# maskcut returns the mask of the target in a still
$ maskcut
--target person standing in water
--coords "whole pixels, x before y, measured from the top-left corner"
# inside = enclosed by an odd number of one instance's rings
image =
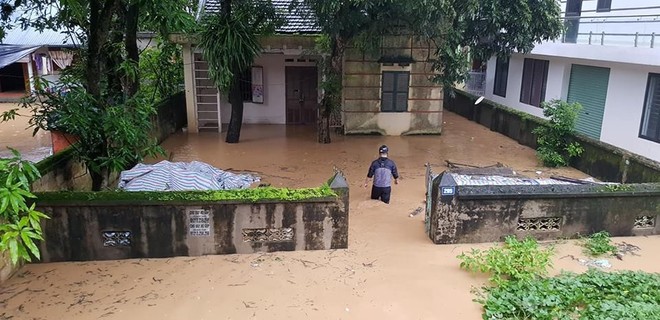
[[[392,160],[388,158],[388,153],[389,149],[386,145],[382,145],[379,149],[379,158],[373,161],[370,166],[364,186],[367,188],[369,183],[369,179],[373,177],[373,184],[371,194],[371,199],[380,200],[385,203],[389,204],[391,193],[391,181],[393,177],[395,184],[398,184],[399,175],[398,173],[396,164]]]

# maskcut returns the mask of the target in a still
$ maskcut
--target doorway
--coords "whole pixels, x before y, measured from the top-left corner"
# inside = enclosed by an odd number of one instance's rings
[[[286,89],[286,124],[291,125],[303,125],[316,124],[318,112],[318,76],[316,67],[285,67]]]

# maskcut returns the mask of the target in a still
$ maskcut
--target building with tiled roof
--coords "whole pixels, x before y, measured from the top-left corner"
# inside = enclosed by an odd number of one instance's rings
[[[273,0],[272,3],[277,12],[284,16],[285,24],[277,29],[276,32],[280,34],[318,34],[320,31],[310,11],[305,8],[303,4],[297,1],[285,0]],[[222,0],[201,0],[199,5],[200,11],[197,17],[199,19],[205,14],[219,12],[221,6]]]
[[[430,80],[434,73],[429,62],[433,55],[428,46],[415,40],[410,36],[385,37],[380,56],[369,56],[355,48],[348,48],[345,55],[342,109],[331,115],[331,125],[342,128],[345,133],[394,135],[413,134],[440,134],[442,119],[442,89]],[[273,0],[272,5],[285,19],[284,25],[278,28],[275,35],[261,38],[262,54],[255,60],[252,68],[243,75],[242,95],[244,100],[243,123],[257,124],[316,125],[319,112],[319,102],[322,93],[318,85],[321,80],[317,65],[320,58],[315,51],[317,36],[321,33],[314,16],[301,0]],[[227,98],[221,94],[209,76],[208,64],[204,58],[202,50],[195,45],[195,37],[172,35],[172,39],[183,44],[183,51],[188,123],[188,132],[194,133],[203,131],[223,132],[223,124],[230,122],[231,106]],[[197,16],[198,22],[206,15],[216,13],[221,9],[222,0],[200,0]],[[392,61],[391,57],[405,58]]]

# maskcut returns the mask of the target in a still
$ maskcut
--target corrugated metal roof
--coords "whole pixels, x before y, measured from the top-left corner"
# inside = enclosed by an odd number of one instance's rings
[[[16,62],[24,57],[40,48],[42,46],[28,46],[6,45],[0,45],[0,68],[4,68],[6,66]]]
[[[0,43],[4,44],[26,46],[38,46],[45,45],[51,47],[72,47],[80,44],[79,38],[74,42],[69,35],[62,32],[65,30],[55,30],[47,29],[40,31],[34,28],[30,27],[24,30],[21,27],[20,18],[34,19],[37,13],[24,8],[18,8],[11,15],[10,19],[14,28],[5,30],[5,36]],[[54,5],[52,8],[43,11],[48,15],[57,12],[57,8]]]
[[[74,44],[69,36],[59,31],[48,30],[44,30],[41,32],[33,28],[29,28],[25,30],[19,28],[15,28],[10,30],[6,30],[6,35],[2,42],[4,44],[28,46],[46,45],[50,47],[72,47]]]
[[[301,5],[294,10],[290,10],[292,2],[298,2],[294,0],[272,0],[272,4],[278,12],[286,17],[286,24],[277,29],[276,32],[287,34],[298,33],[315,34],[321,32],[309,10]],[[204,8],[202,13],[215,13],[219,11],[221,6],[222,0],[200,0],[200,8]]]

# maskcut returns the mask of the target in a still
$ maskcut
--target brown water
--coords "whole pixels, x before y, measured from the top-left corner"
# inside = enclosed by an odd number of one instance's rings
[[[227,145],[219,135],[207,134],[174,136],[164,143],[175,161],[202,160],[224,169],[230,168],[256,172],[263,177],[263,182],[294,187],[317,186],[330,177],[333,164],[344,170],[351,186],[349,250],[194,257],[75,263],[30,264],[0,288],[0,319],[12,316],[16,319],[438,319],[481,319],[481,308],[472,301],[471,287],[483,285],[485,278],[460,270],[456,256],[465,250],[486,245],[433,245],[424,232],[423,214],[410,218],[409,214],[422,204],[424,197],[424,162],[434,163],[437,171],[442,171],[444,160],[488,166],[499,161],[533,177],[538,169],[546,176],[555,173],[581,178],[585,175],[570,168],[553,172],[537,167],[533,151],[489,130],[446,112],[445,132],[442,136],[410,137],[336,137],[331,145],[317,145],[313,130],[304,127],[246,126],[241,144]],[[403,177],[399,185],[394,186],[392,203],[388,205],[368,199],[368,190],[362,187],[368,165],[383,142],[388,145]],[[640,256],[626,256],[623,261],[611,260],[615,269],[640,269],[660,273],[660,257],[655,253],[660,237],[618,239],[641,247]],[[583,271],[587,268],[564,256],[571,254],[580,258],[582,250],[572,242],[558,244],[554,270]]]
[[[6,148],[9,147],[16,149],[22,154],[23,158],[35,162],[37,162],[52,154],[52,144],[49,132],[42,131],[38,132],[36,136],[32,136],[33,129],[29,127],[27,114],[24,109],[20,111],[21,116],[7,122],[0,122],[0,157],[7,157],[12,155],[11,151]],[[0,115],[4,112],[18,107],[18,105],[13,103],[0,103]]]
[[[262,126],[244,125],[240,144],[225,144],[223,135],[208,133],[196,135],[178,134],[165,141],[164,146],[171,154],[172,161],[203,161],[222,169],[255,172],[262,177],[262,181],[277,186],[304,187],[320,185],[332,175],[334,165],[346,173],[352,188],[364,182],[369,164],[377,155],[378,147],[382,144],[388,145],[391,157],[397,164],[402,177],[402,183],[394,193],[403,195],[398,197],[401,201],[412,200],[416,203],[423,197],[424,183],[418,183],[418,177],[423,181],[425,170],[424,164],[428,162],[439,172],[446,169],[445,160],[467,164],[484,166],[502,163],[530,177],[537,177],[536,171],[541,171],[544,177],[556,174],[581,178],[588,177],[575,169],[561,169],[549,170],[539,167],[533,150],[477,124],[468,121],[452,113],[445,112],[444,133],[440,136],[393,136],[389,137],[375,136],[334,136],[332,144],[317,144],[314,127],[267,125]]]

